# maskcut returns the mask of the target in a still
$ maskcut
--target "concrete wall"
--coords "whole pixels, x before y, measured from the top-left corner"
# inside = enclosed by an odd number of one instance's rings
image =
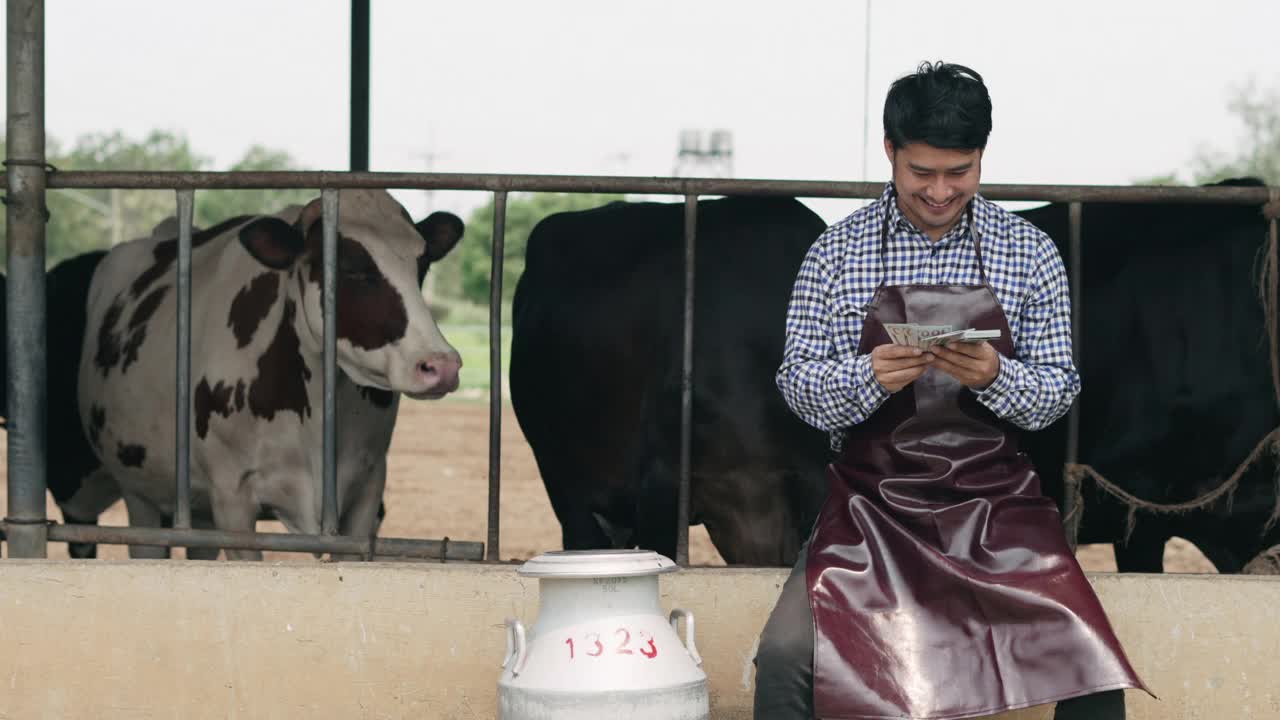
[[[494,718],[497,674],[504,649],[503,618],[512,614],[532,623],[537,614],[537,582],[516,577],[515,567],[420,564],[258,564],[163,562],[56,562],[0,560],[0,719],[31,718]],[[1131,718],[1280,719],[1280,626],[1280,579],[1255,577],[1097,575],[1092,579],[1137,669],[1162,699],[1157,702],[1135,691],[1128,694]],[[662,577],[663,606],[682,606],[696,613],[698,642],[710,678],[714,718],[749,718],[755,641],[785,576],[781,570],[689,570]],[[1019,720],[1051,717],[1047,708],[1006,715]]]

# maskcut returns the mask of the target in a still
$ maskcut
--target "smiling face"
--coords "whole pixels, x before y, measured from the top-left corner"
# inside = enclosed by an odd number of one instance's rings
[[[943,149],[917,142],[909,143],[896,150],[886,138],[885,149],[893,168],[893,180],[897,190],[899,208],[909,221],[935,241],[939,240],[959,219],[978,190],[980,182],[982,149],[967,150]]]

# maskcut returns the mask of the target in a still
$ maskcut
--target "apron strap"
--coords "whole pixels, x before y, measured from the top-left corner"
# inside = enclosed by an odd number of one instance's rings
[[[889,226],[889,220],[891,213],[891,205],[886,205],[884,209],[880,237],[880,252],[879,257],[881,273],[881,280],[879,285],[884,285],[887,280],[886,258],[888,250]],[[896,189],[889,199],[889,203],[896,203]]]
[[[982,255],[980,235],[976,225],[974,207],[976,203],[976,197],[970,201],[967,213],[969,228],[973,242],[980,278],[983,285],[990,285],[985,270],[985,266]]]
[[[973,241],[977,265],[981,282],[984,286],[989,284],[982,255],[980,235],[976,226],[974,207],[976,197],[969,202],[966,213],[969,228]],[[889,228],[889,220],[891,213],[891,205],[886,205],[884,209],[880,237],[880,260],[881,278],[880,285],[884,285],[887,280],[886,257],[888,252]],[[890,203],[896,202],[897,193],[895,188],[888,199]]]

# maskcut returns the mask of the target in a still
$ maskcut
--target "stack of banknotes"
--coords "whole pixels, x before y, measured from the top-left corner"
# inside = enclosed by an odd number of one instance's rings
[[[924,325],[912,323],[886,323],[884,327],[895,344],[905,345],[923,349],[951,342],[976,342],[1000,338],[1001,330],[978,330],[973,328],[957,329],[950,325]]]

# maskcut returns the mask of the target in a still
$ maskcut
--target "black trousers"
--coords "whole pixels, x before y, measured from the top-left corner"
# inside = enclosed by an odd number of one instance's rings
[[[805,572],[806,546],[786,582],[762,633],[756,659],[756,684],[754,702],[754,717],[758,720],[810,720],[814,718],[813,703],[813,669],[814,623],[806,587]],[[1055,720],[1123,720],[1125,714],[1123,690],[1113,690],[1069,699],[1058,703],[1054,715]]]

